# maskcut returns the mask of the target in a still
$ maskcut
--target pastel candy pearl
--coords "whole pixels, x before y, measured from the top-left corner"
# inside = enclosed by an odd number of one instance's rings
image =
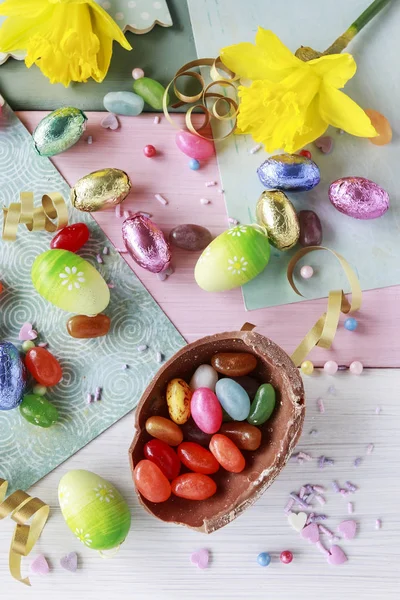
[[[345,320],[344,325],[345,329],[349,331],[354,331],[356,330],[358,326],[358,322],[355,318],[351,317],[350,317]]]
[[[222,422],[222,410],[221,405],[216,395],[209,388],[199,388],[195,390],[191,399],[190,408],[191,414],[197,426],[205,433],[211,434],[216,432],[220,429]]]
[[[334,361],[327,361],[324,365],[324,371],[329,375],[334,375],[338,370],[338,364]]]
[[[363,366],[361,362],[357,361],[353,361],[350,365],[350,367],[349,368],[351,373],[355,375],[361,375],[361,374],[363,371]]]
[[[15,408],[20,404],[26,386],[27,374],[25,366],[16,347],[9,342],[0,342],[0,411],[5,410],[10,410]]]
[[[134,68],[132,71],[132,78],[136,80],[141,78],[144,77],[144,73],[143,69],[139,68]]]
[[[306,375],[310,375],[312,374],[314,370],[314,366],[312,362],[308,360],[305,360],[301,365],[301,372]]]
[[[190,386],[193,391],[197,390],[199,388],[207,388],[214,392],[216,384],[218,380],[218,374],[212,366],[207,364],[203,364],[198,367],[192,377],[190,382]]]
[[[142,113],[144,106],[144,101],[142,97],[132,92],[123,91],[119,92],[110,92],[105,95],[103,100],[103,104],[106,110],[115,114],[129,116],[137,116]]]
[[[303,156],[286,154],[271,156],[261,164],[257,171],[258,176],[261,182],[266,188],[294,192],[299,192],[311,190],[320,182],[320,172],[318,166],[310,159]]]
[[[249,416],[250,408],[250,400],[246,391],[235,381],[229,378],[223,378],[218,381],[216,385],[216,394],[219,401],[230,417],[236,421],[243,421]]]
[[[176,135],[176,144],[183,153],[192,158],[199,160],[204,160],[210,158],[214,153],[214,146],[212,142],[189,132],[181,130]]]
[[[304,265],[300,270],[300,274],[303,279],[309,279],[313,276],[314,272],[313,268],[312,267],[308,265]]]
[[[328,194],[331,202],[338,211],[348,216],[356,219],[365,220],[373,219],[381,217],[389,208],[389,195],[384,189],[372,181],[362,177],[345,177],[335,181],[330,185]]]

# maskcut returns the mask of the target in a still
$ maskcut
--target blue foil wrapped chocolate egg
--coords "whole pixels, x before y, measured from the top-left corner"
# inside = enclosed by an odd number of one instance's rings
[[[263,185],[269,189],[275,189],[293,192],[299,192],[311,190],[320,182],[320,172],[317,164],[310,159],[299,155],[282,154],[270,157],[263,162],[257,170],[258,177]]]
[[[16,408],[22,400],[26,385],[27,375],[26,369],[19,352],[17,348],[9,342],[0,342],[0,410],[10,410]]]

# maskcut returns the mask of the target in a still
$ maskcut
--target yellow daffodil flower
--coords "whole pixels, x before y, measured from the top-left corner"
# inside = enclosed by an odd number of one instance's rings
[[[0,14],[8,17],[0,29],[0,51],[7,53],[22,49],[27,52],[25,62],[28,68],[36,64],[51,83],[61,83],[67,87],[71,81],[84,82],[91,77],[97,82],[101,82],[107,74],[111,60],[113,39],[117,41],[127,50],[132,50],[130,45],[119,27],[103,8],[93,0],[6,0],[0,7]]]
[[[238,132],[251,134],[255,141],[264,144],[267,151],[272,152],[281,149],[293,153],[319,137],[324,133],[329,125],[342,129],[353,135],[370,138],[377,135],[368,116],[352,99],[339,90],[356,73],[356,64],[351,54],[332,54],[304,62],[292,54],[273,32],[259,27],[254,45],[248,42],[222,48],[221,53],[222,62],[239,76],[252,81],[250,87],[240,86],[238,92],[240,100],[238,119]]]

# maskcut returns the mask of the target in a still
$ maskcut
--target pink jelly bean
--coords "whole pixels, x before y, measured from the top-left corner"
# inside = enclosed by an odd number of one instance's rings
[[[208,388],[201,387],[197,389],[192,395],[190,408],[192,416],[197,426],[204,432],[210,434],[216,433],[221,427],[223,417],[221,404],[220,404],[216,395]]]
[[[214,153],[214,146],[212,142],[186,131],[179,131],[176,135],[176,144],[181,151],[188,156],[195,159],[202,160],[210,158]]]

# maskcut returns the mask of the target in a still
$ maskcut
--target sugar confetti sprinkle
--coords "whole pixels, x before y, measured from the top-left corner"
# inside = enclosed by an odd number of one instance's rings
[[[357,457],[354,461],[354,467],[358,468],[361,464],[362,463],[362,459],[361,457]]]
[[[86,400],[88,404],[92,403],[94,401],[93,394],[89,393],[88,393],[86,397]]]
[[[375,524],[375,529],[377,530],[381,529],[382,525],[382,521],[380,519],[376,519]]]
[[[311,461],[313,457],[310,455],[304,452],[300,451],[298,454],[298,457],[302,459],[307,461]]]
[[[330,554],[330,553],[323,545],[319,540],[315,545],[321,552],[327,556],[331,555]]]
[[[295,503],[293,499],[291,498],[290,498],[287,503],[284,509],[285,514],[289,514]]]
[[[148,348],[148,346],[144,344],[137,346],[137,351],[139,352],[143,352],[147,350]]]
[[[230,224],[237,225],[239,224],[239,221],[237,219],[230,217],[228,217],[228,221]]]
[[[353,493],[357,491],[358,487],[351,482],[350,481],[346,481],[345,484],[349,491]]]
[[[156,200],[162,204],[164,206],[168,204],[167,198],[166,200],[161,194],[155,194],[154,196]]]
[[[157,351],[156,354],[156,361],[159,363],[163,362],[163,356],[161,352]]]
[[[321,494],[325,492],[325,487],[320,485],[313,485],[312,487],[313,491],[317,493],[317,494]]]
[[[330,538],[332,539],[334,537],[334,533],[329,529],[328,528],[321,524],[318,525],[319,530]]]
[[[372,454],[372,453],[374,449],[374,445],[375,444],[372,443],[368,444],[366,451],[367,456],[368,455]]]
[[[159,279],[161,281],[165,281],[168,277],[168,275],[164,272],[159,272],[161,273],[157,273],[157,279]]]
[[[121,218],[122,217],[121,206],[120,204],[117,204],[115,208],[115,215],[117,218]]]
[[[291,494],[290,492],[290,497],[298,504],[303,508],[308,509],[310,508],[310,505],[299,497],[296,493],[292,492]]]
[[[335,481],[332,481],[331,484],[332,488],[335,493],[339,493],[340,492],[340,488],[339,484]]]
[[[104,262],[100,254],[97,254],[96,256],[96,260],[99,264],[103,264]]]
[[[316,402],[317,402],[317,407],[320,413],[324,413],[325,411],[324,403],[323,402],[322,398],[318,398]]]
[[[41,342],[37,344],[40,347],[46,348],[48,345],[48,343],[46,342]]]
[[[94,396],[95,401],[100,401],[102,397],[102,388],[100,387],[96,387],[95,394],[95,398]]]
[[[225,192],[226,191],[222,188],[220,188],[216,191],[220,194],[224,194]]]
[[[153,122],[155,124],[159,124],[160,122],[160,118],[159,116],[155,116]]]
[[[347,506],[348,514],[353,514],[354,512],[354,507],[352,502],[348,502]]]
[[[202,198],[201,197],[200,202],[203,205],[207,205],[211,203],[210,199]]]
[[[262,147],[262,144],[258,144],[251,149],[249,151],[250,154],[254,154],[258,152]]]
[[[93,138],[92,136],[88,136],[87,141],[87,142],[90,146],[93,142]]]
[[[109,249],[106,245],[103,249],[103,255],[108,255],[109,253]]]
[[[217,185],[217,182],[215,181],[209,181],[205,183],[205,187],[213,187]]]
[[[381,407],[377,406],[379,407],[376,407],[375,411],[375,415],[376,413],[377,415],[381,413],[382,410]]]
[[[115,248],[116,252],[118,252],[120,254],[127,254],[128,252],[129,251],[123,248]]]
[[[316,495],[315,496],[315,500],[321,505],[322,505],[326,504],[326,500],[322,495],[318,494]]]

